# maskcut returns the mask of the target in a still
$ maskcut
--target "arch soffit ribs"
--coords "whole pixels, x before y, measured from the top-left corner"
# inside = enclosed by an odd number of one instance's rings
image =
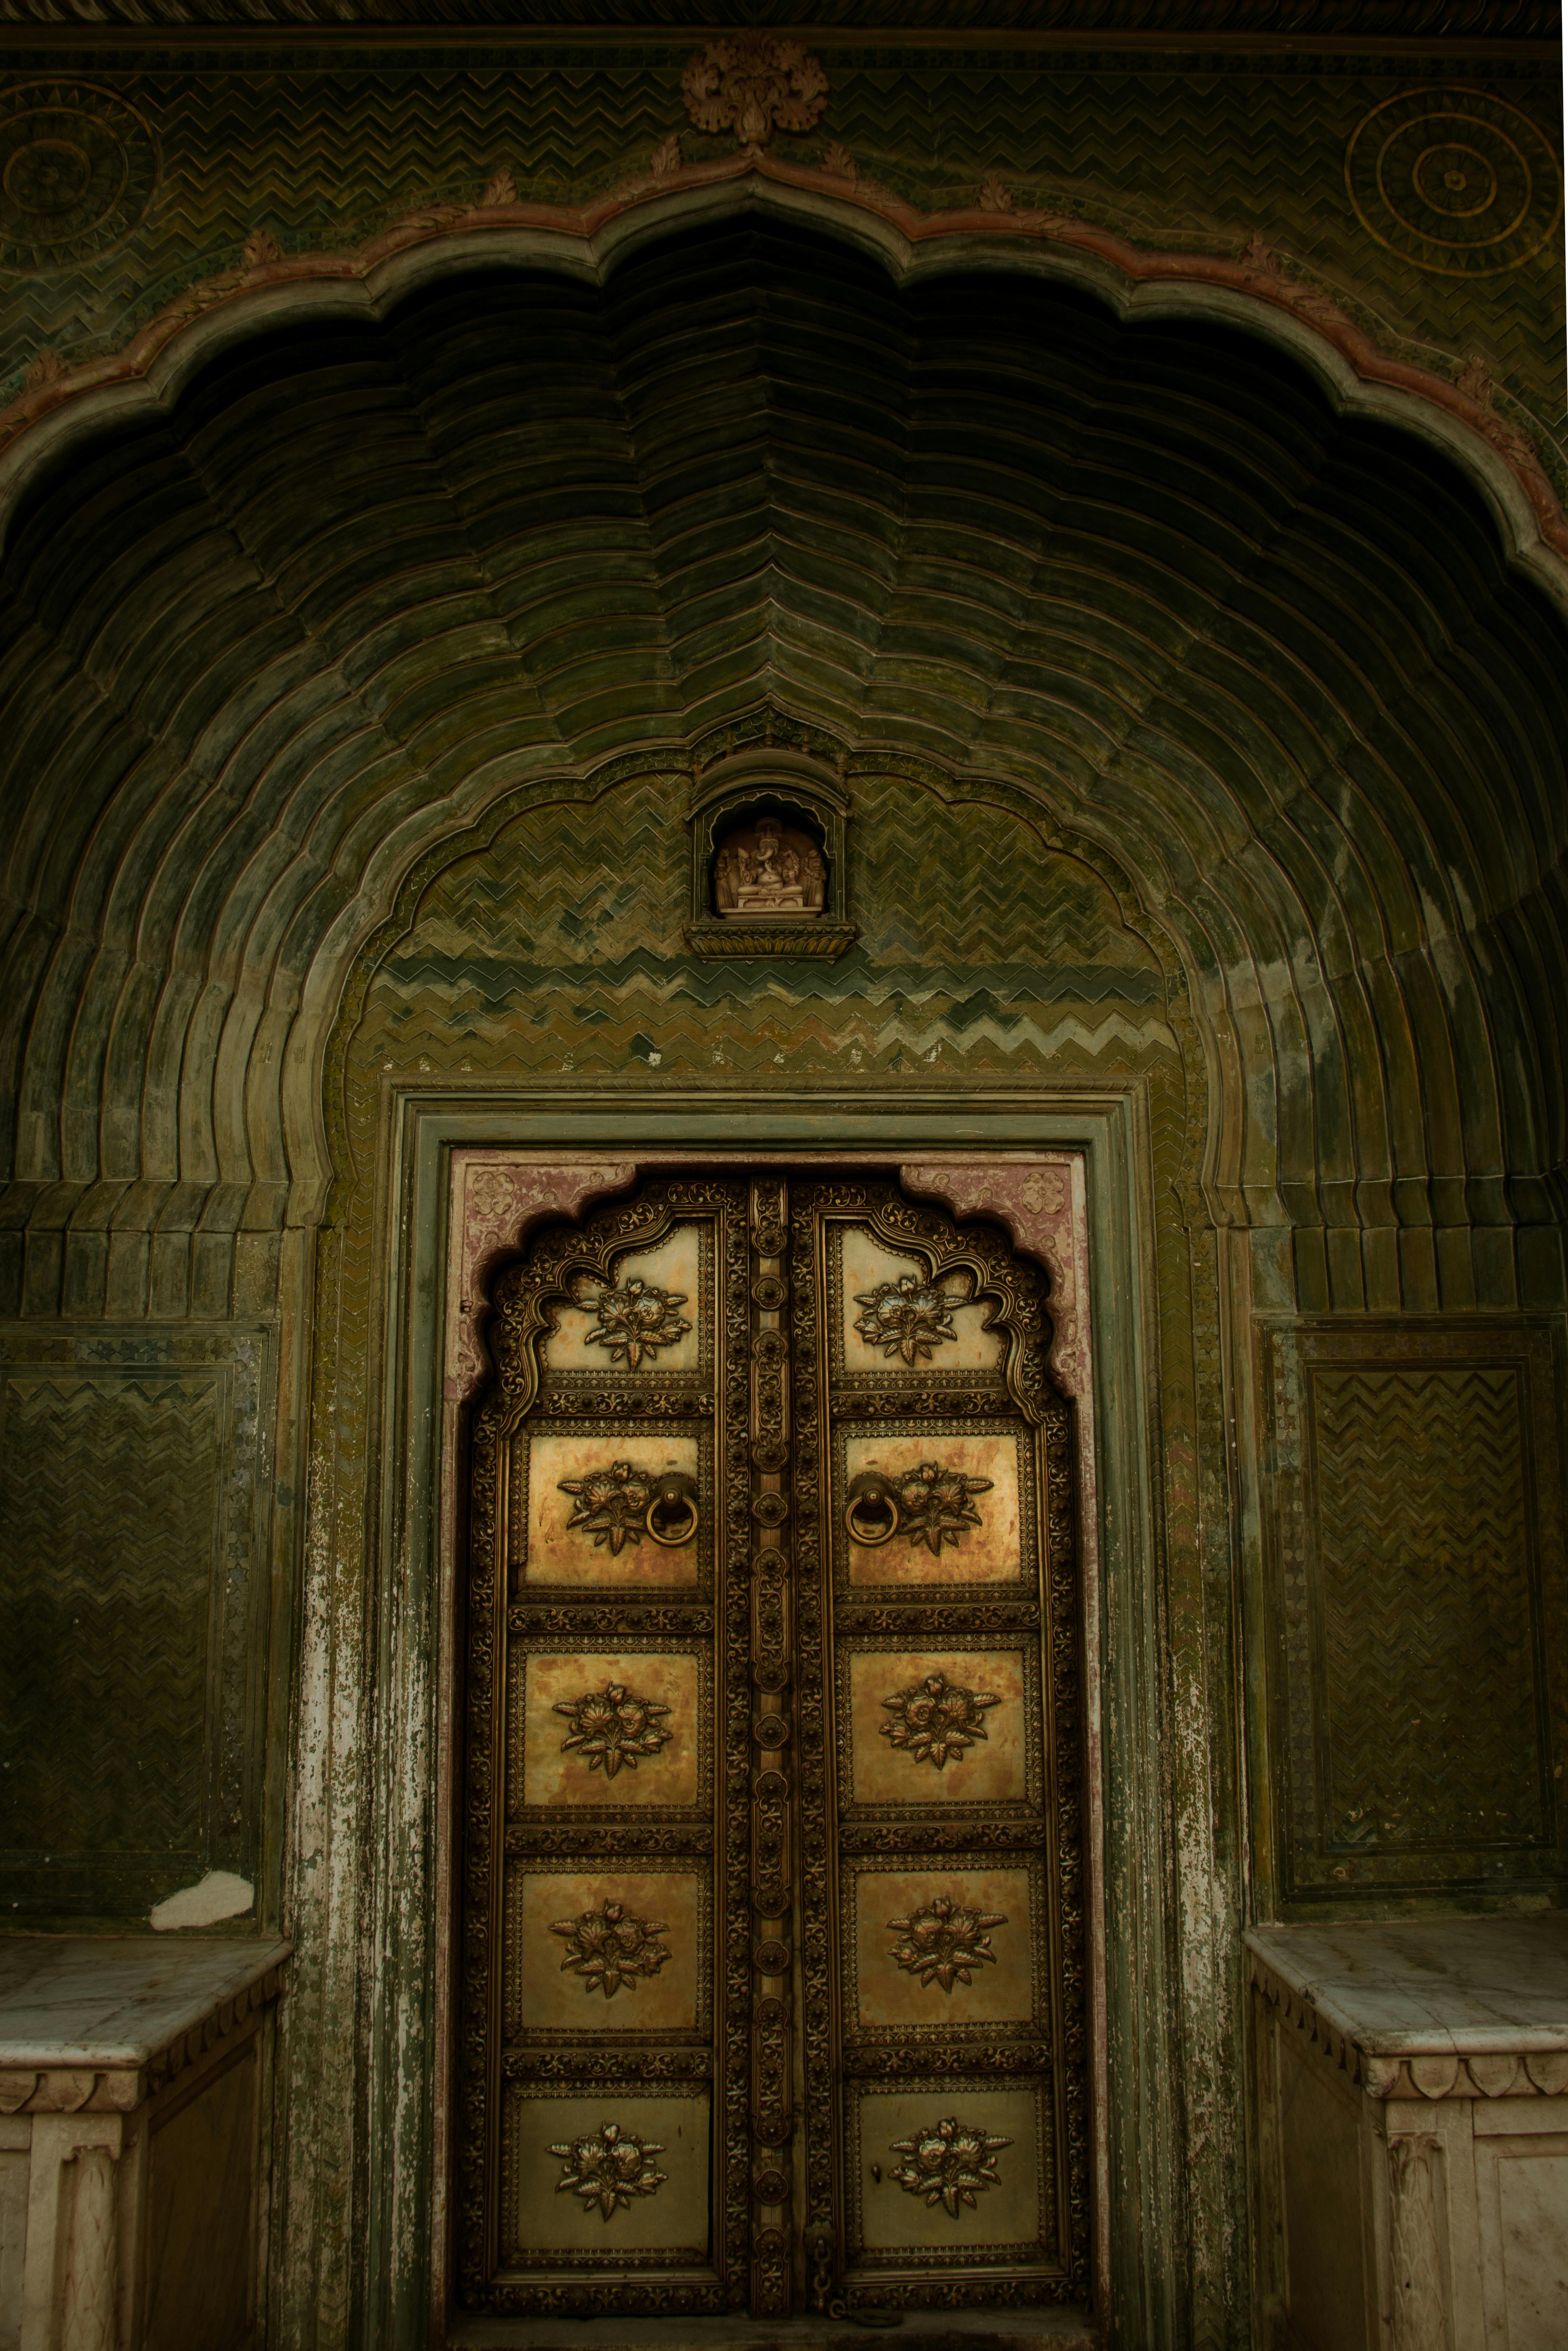
[[[922,214],[893,195],[764,154],[688,167],[624,187],[591,210],[518,204],[419,210],[351,253],[268,254],[189,288],[146,323],[120,352],[68,371],[35,367],[21,395],[0,413],[0,544],[11,508],[38,468],[78,434],[141,411],[168,409],[194,373],[226,348],[264,329],[332,315],[375,318],[446,273],[482,263],[552,269],[602,284],[620,259],[670,233],[761,211],[823,231],[878,257],[900,287],[955,266],[1033,273],[1096,296],[1120,320],[1203,319],[1256,335],[1302,363],[1340,413],[1392,424],[1445,452],[1484,496],[1507,549],[1568,618],[1568,519],[1526,439],[1488,406],[1432,372],[1389,358],[1324,295],[1288,277],[1261,246],[1241,262],[1204,255],[1147,251],[1073,218],[1025,211]]]
[[[1305,907],[1289,903],[1293,885],[1277,872],[1247,873],[1243,862],[1259,849],[1255,835],[1225,846],[1217,834],[1215,869],[1225,864],[1248,908],[1221,904],[1209,886],[1207,908],[1199,910],[1191,889],[1166,882],[1156,864],[1135,888],[1106,846],[1116,828],[1061,778],[1025,763],[1016,778],[964,768],[961,757],[948,770],[911,758],[907,748],[890,753],[867,747],[861,756],[862,769],[926,770],[921,779],[947,798],[1007,806],[1053,845],[1094,865],[1120,900],[1124,922],[1154,943],[1170,987],[1192,1006],[1185,1016],[1172,1001],[1173,1026],[1189,1017],[1200,1050],[1186,1051],[1190,1088],[1207,1063],[1207,1100],[1225,1115],[1208,1119],[1204,1185],[1212,1204],[1220,1191],[1230,1192],[1239,1221],[1259,1214],[1265,1222],[1281,1217],[1271,1168],[1256,1157],[1259,1144],[1275,1139],[1279,1065],[1282,1059],[1307,1062],[1301,982],[1270,987],[1262,973],[1272,953],[1281,972],[1295,952],[1295,936],[1310,937],[1314,917]],[[322,1126],[324,1063],[353,1026],[356,975],[369,977],[386,950],[382,917],[394,904],[396,927],[434,872],[483,843],[526,804],[601,795],[621,777],[684,768],[679,723],[659,748],[579,765],[559,736],[521,793],[498,776],[457,797],[417,794],[359,872],[359,887],[345,891],[333,916],[297,958],[286,957],[265,987],[266,1014],[255,999],[222,1047],[233,1066],[246,1064],[246,1134],[259,1139],[268,1129],[265,1065],[283,1061],[285,1152],[267,1160],[259,1149],[250,1152],[253,1175],[270,1176],[275,1193],[286,1187],[285,1168],[294,1180],[290,1219],[312,1221],[320,1209],[327,1170],[347,1164]],[[773,204],[779,192],[755,173],[745,179],[732,171],[707,188],[686,192],[685,208],[665,199],[627,211],[619,237],[610,223],[596,256],[586,257],[584,237],[541,239],[538,230],[504,218],[474,230],[445,225],[392,253],[352,283],[301,280],[234,287],[214,309],[194,318],[154,353],[142,379],[66,398],[52,413],[58,434],[88,416],[96,427],[133,415],[136,402],[166,414],[180,390],[216,350],[302,318],[352,317],[370,324],[411,289],[499,257],[535,270],[542,257],[584,283],[603,281],[615,257],[668,237],[674,225],[730,225],[748,208],[783,210],[796,225],[821,226],[821,204],[800,202],[800,190],[785,189],[786,204]],[[932,266],[950,274],[955,259],[994,269],[1034,266],[1040,256],[988,216],[981,225],[933,237],[908,251],[892,276],[912,280]],[[1151,300],[1190,318],[1236,323],[1235,289],[1189,303],[1181,287],[1155,286]],[[1310,1143],[1292,1151],[1296,1195],[1281,1220],[1319,1220],[1301,1194],[1301,1177],[1315,1157]],[[1297,336],[1327,349],[1316,329],[1296,320],[1265,337],[1301,353]],[[1376,952],[1390,974],[1410,960],[1411,943],[1385,936]],[[1372,1029],[1387,1030],[1386,1014],[1408,1020],[1408,1008],[1402,999],[1368,1008]],[[1457,970],[1469,953],[1453,927],[1440,928],[1442,947]],[[873,219],[871,235],[857,233],[846,241],[862,249],[869,242],[886,256],[885,224]],[[1127,300],[1106,306],[1125,318],[1150,289],[1134,286]],[[1127,761],[1122,760],[1123,825],[1137,813],[1125,796]],[[1103,291],[1099,280],[1081,269],[1076,281],[1082,289]],[[1312,371],[1333,394],[1338,379],[1315,365]],[[1055,254],[1045,276],[1072,277]],[[47,418],[40,416],[29,439],[48,439]],[[1438,991],[1427,986],[1437,1022],[1445,1016]],[[249,1041],[266,1029],[267,1050],[257,1057]],[[1362,411],[1390,422],[1388,409],[1372,402]],[[183,1018],[177,1005],[171,1015],[171,1047]],[[1248,313],[1269,308],[1269,301],[1248,295]],[[230,1156],[242,1157],[247,1136],[236,1134]],[[1442,432],[1424,434],[1455,454]],[[874,725],[861,731],[862,743],[875,742]],[[198,1071],[193,1083],[220,1093]],[[1284,821],[1283,803],[1275,803],[1271,822]],[[1244,1165],[1241,1155],[1249,1133],[1252,1153]],[[1458,976],[1448,992],[1463,992]],[[1367,1161],[1383,1156],[1373,1144]],[[13,489],[25,477],[14,470]],[[1120,758],[1113,738],[1106,749]],[[1353,944],[1349,962],[1361,960]]]

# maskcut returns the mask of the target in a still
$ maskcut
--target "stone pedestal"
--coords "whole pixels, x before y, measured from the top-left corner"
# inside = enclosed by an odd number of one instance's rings
[[[142,1938],[23,1938],[0,1941],[0,2351],[237,2351],[255,2338],[258,2257],[258,2141],[270,2052],[270,2022],[289,1947],[277,1941]]]
[[[1568,1916],[1262,1928],[1249,1934],[1258,2342],[1291,2351],[1558,2351],[1568,2342]]]

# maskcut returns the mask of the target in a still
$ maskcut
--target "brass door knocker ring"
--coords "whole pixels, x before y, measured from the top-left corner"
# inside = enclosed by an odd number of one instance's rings
[[[695,1539],[699,1521],[697,1481],[686,1473],[668,1469],[655,1482],[643,1520],[646,1531],[655,1543],[672,1548],[684,1546]]]
[[[876,1547],[891,1540],[899,1529],[901,1511],[894,1482],[874,1468],[858,1474],[850,1483],[843,1521],[852,1541],[863,1547]]]

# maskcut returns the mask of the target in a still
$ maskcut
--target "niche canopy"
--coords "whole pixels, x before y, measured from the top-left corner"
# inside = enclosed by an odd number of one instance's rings
[[[737,755],[699,772],[687,813],[692,833],[692,917],[684,935],[698,956],[718,957],[786,956],[832,959],[842,954],[858,935],[846,905],[846,850],[851,805],[835,773],[816,760],[772,747]]]

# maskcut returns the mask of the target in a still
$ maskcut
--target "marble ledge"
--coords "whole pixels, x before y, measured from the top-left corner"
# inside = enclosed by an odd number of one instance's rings
[[[39,1937],[0,1938],[0,2114],[129,2110],[168,2078],[245,2023],[255,2011],[277,1995],[292,1946],[280,1939],[193,1938],[188,1940],[149,1935],[125,1938]]]
[[[1375,2098],[1558,2095],[1568,2094],[1568,1913],[1522,1917],[1494,1917],[1255,1928],[1245,1936],[1252,1985]]]

